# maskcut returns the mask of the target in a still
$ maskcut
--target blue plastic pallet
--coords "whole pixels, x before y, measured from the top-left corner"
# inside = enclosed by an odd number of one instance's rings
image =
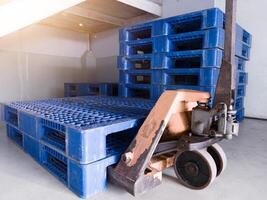
[[[121,29],[120,28],[119,35],[120,41],[131,41],[145,39],[150,38],[161,35],[169,35],[197,31],[214,28],[224,28],[224,14],[221,10],[216,8],[209,9],[185,14],[163,19],[150,22],[142,24],[139,24]],[[250,34],[241,27],[242,26],[237,25],[237,29],[236,34],[238,41],[242,41],[251,47],[251,42],[252,38]]]
[[[121,42],[120,45],[120,56],[135,56],[146,55],[148,56],[155,53],[174,52],[200,50],[206,49],[219,48],[224,49],[224,38],[223,34],[218,34],[211,32],[214,30],[209,30],[207,31],[201,31],[204,33],[211,33],[209,34],[203,34],[200,32],[188,33],[179,35],[165,36],[156,37],[149,39],[131,42],[125,42],[127,43]],[[246,60],[249,60],[250,56],[250,47],[246,44],[242,42],[236,42],[236,56],[237,56]],[[210,37],[209,38],[210,34],[216,36],[216,38]],[[216,33],[221,33],[224,31],[222,30]],[[203,38],[199,36],[208,36]]]
[[[119,135],[123,138],[122,134],[123,134],[130,139],[132,129],[128,129],[138,125],[138,119],[128,119],[128,122],[125,118],[119,119],[112,119],[115,115],[111,115],[103,116],[102,121],[107,121],[101,124],[105,127],[97,127],[97,126],[101,119],[95,116],[91,119],[90,116],[83,114],[74,114],[67,110],[67,114],[61,111],[61,112],[49,114],[47,118],[53,119],[59,121],[57,122],[43,119],[34,115],[26,114],[31,116],[31,120],[33,127],[37,127],[37,130],[32,130],[29,135],[34,131],[37,135],[37,139],[43,141],[52,145],[66,153],[81,163],[87,163],[92,162],[97,159],[100,159],[108,155],[109,151],[108,150],[109,146],[108,145],[108,138],[113,138],[117,135]],[[86,120],[90,120],[94,123],[93,128],[85,128],[77,127],[75,128],[73,124],[79,124],[83,125],[82,121],[86,124]],[[25,114],[25,112],[18,111],[19,117]],[[115,124],[109,125],[113,122],[108,123],[110,118]],[[120,143],[121,147],[126,141],[126,139]],[[62,121],[63,119],[69,126],[63,124]],[[105,134],[109,134],[114,136],[110,137],[106,136]],[[19,127],[24,127],[25,123],[24,123]],[[120,133],[120,129],[125,130]],[[98,121],[93,121],[93,119],[98,120]],[[62,110],[61,108],[56,110]],[[96,111],[94,115],[97,115]],[[88,124],[85,125],[89,126]]]
[[[110,116],[101,116],[96,112],[97,117],[93,116],[86,117],[83,115],[74,115],[69,118],[66,116],[50,116],[49,120],[47,119],[41,119],[39,125],[38,133],[39,135],[39,139],[66,153],[70,157],[82,164],[87,164],[106,157],[109,155],[108,147],[108,135],[116,136],[117,134],[121,136],[126,135],[128,139],[133,139],[129,136],[131,136],[134,128],[140,126],[143,120],[129,119],[125,120],[125,119],[120,120],[118,119],[109,120],[113,118]],[[80,128],[69,125],[64,125],[64,120],[66,124],[67,123],[78,123],[83,120],[93,124],[85,128]],[[127,142],[122,140],[121,143],[117,143],[122,146]]]
[[[67,104],[66,102],[50,103],[48,102],[54,100],[40,101],[35,101],[33,105],[25,103],[24,108],[17,112],[20,119],[24,114],[32,120],[26,120],[27,124],[22,122],[19,126],[22,130],[26,130],[29,127],[38,127],[30,130],[28,134],[37,135],[37,139],[50,144],[64,152],[69,156],[81,163],[89,163],[107,156],[107,137],[109,134],[114,135],[123,132],[123,134],[128,135],[132,128],[139,127],[149,110],[140,104],[140,108],[128,105],[121,105],[119,108],[119,100],[112,105],[98,104],[93,104],[97,101],[90,102],[90,97],[86,106],[83,104]],[[151,102],[149,102],[146,107],[151,107],[153,106]],[[5,120],[8,122],[11,120],[7,119]],[[135,100],[137,104],[139,102]],[[143,100],[139,100],[140,103]],[[144,101],[143,104],[147,104]]]
[[[169,85],[182,85],[205,86],[216,86],[220,70],[217,68],[202,68],[200,69],[180,69],[158,70],[124,70],[120,71],[120,84],[148,84]]]
[[[48,146],[41,144],[40,153],[40,162],[43,167],[47,169],[50,173],[56,177],[72,191],[80,197],[82,198],[86,198],[90,197],[95,194],[102,191],[106,188],[107,184],[107,167],[117,162],[119,158],[119,155],[114,155],[99,161],[84,165],[75,162],[59,152],[53,149]]]
[[[200,91],[209,92],[211,95],[211,97],[214,97],[216,89],[216,86],[202,86],[182,85],[159,85],[139,84],[120,84],[119,87],[119,96],[130,98],[141,98],[148,99],[157,100],[164,91],[169,90],[178,90],[183,89]],[[242,85],[237,85],[236,94],[236,98],[244,97],[246,94],[246,86],[241,84]],[[211,99],[211,104],[213,100],[214,99]]]
[[[196,50],[212,48],[218,48],[223,49],[224,43],[224,30],[218,28],[216,29],[212,29],[192,32],[173,35],[165,36],[160,36],[147,39],[127,42],[120,42],[120,55],[125,56],[132,55],[157,53],[166,52],[177,51]]]
[[[86,165],[82,165],[70,159],[65,155],[42,143],[38,143],[37,141],[30,137],[25,134],[23,134],[12,126],[7,125],[7,130],[8,136],[22,148],[32,157],[52,174],[56,177],[71,190],[81,198],[87,198],[105,189],[107,184],[107,167],[117,162],[120,154],[116,152],[111,156],[102,160],[97,161]],[[22,139],[18,138],[17,134],[21,135]]]
[[[250,48],[252,44],[252,35],[245,30],[239,25],[237,23],[236,34],[236,39],[241,41],[248,45]]]
[[[163,35],[167,35],[180,33],[196,31],[206,29],[217,27],[219,28],[223,28],[224,16],[223,12],[219,9],[213,8],[214,9],[209,9],[190,13],[176,16],[168,18],[163,21]]]
[[[74,161],[63,153],[54,149],[53,147],[42,142],[40,143],[36,140],[26,134],[21,132],[11,125],[7,124],[7,131],[8,137],[21,147],[27,153],[35,160],[39,163],[64,184],[77,195],[82,198],[87,198],[105,189],[107,184],[107,167],[117,162],[119,158],[121,153],[127,148],[127,144],[130,144],[131,140],[124,141],[125,145],[121,146],[118,142],[123,140],[127,136],[123,135],[116,135],[116,137],[109,135],[108,137],[109,147],[108,151],[110,151],[108,157],[89,164],[83,165]]]
[[[173,52],[157,54],[154,54],[152,65],[154,69],[162,69],[181,68],[191,68],[212,67],[216,67],[216,66],[220,67],[222,62],[223,56],[223,51],[218,49],[213,49],[211,50],[199,50],[189,51]]]
[[[147,55],[127,56],[118,56],[118,62],[117,60],[119,70],[143,70],[158,69],[181,68],[190,68],[213,67],[220,67],[222,63],[223,54],[221,50],[217,50],[199,50],[195,51],[187,52],[172,53]],[[236,57],[236,65],[240,71],[245,71],[245,65],[246,61],[242,58]]]
[[[155,49],[154,53],[167,52],[177,51],[196,50],[215,48],[218,48],[223,49],[224,47],[224,30],[219,28],[213,28],[215,29],[211,29],[186,33],[179,34],[162,37],[161,41],[158,40],[158,42],[161,42],[163,47],[162,49]]]
[[[212,8],[214,9],[205,10],[201,12],[208,12],[213,13],[217,12],[217,17],[215,20],[211,18],[210,20],[217,21],[215,26],[212,22],[212,25],[204,27],[203,28],[203,24],[201,24],[201,20],[205,19],[206,21],[205,17],[209,17],[211,16],[206,16],[201,19],[201,17],[196,17],[191,19],[191,22],[190,19],[190,15],[195,13],[192,13],[186,14],[181,16],[176,16],[164,19],[163,20],[163,35],[172,35],[189,32],[199,31],[199,30],[215,28],[224,28],[224,21],[223,17],[224,13],[220,10],[216,8]],[[239,25],[237,23],[236,28],[236,41],[244,42],[246,44],[250,47],[251,46],[252,36],[245,30]],[[188,22],[184,23],[184,21],[179,19],[184,16],[186,17],[187,14],[188,19]]]
[[[206,29],[218,27],[221,28],[223,27],[223,12],[218,9],[209,9],[207,10],[199,11],[174,17],[168,18],[161,20],[153,21],[148,23],[131,26],[120,30],[120,41],[129,41],[134,40],[143,39],[143,37],[137,37],[133,34],[146,35],[145,39],[160,35],[168,35],[174,33],[180,33],[196,31]],[[147,31],[151,33],[151,34],[142,33],[143,30],[151,30],[153,31]]]

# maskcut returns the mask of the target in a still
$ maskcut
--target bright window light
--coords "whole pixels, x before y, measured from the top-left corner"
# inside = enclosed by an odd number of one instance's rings
[[[23,28],[32,24],[40,21],[46,18],[64,10],[85,1],[86,0],[11,0],[2,2],[0,1],[0,37]]]

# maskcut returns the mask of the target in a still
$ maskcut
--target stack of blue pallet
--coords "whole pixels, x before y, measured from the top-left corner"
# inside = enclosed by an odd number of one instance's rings
[[[216,87],[221,64],[222,64],[224,44],[224,13],[216,8],[206,10],[159,20],[127,27],[120,30],[120,55],[118,58],[118,67],[120,71],[119,90],[119,96],[126,97],[135,97],[148,98],[156,100],[164,90],[181,89],[189,89],[210,92],[211,96],[214,97]],[[245,63],[249,58],[251,43],[251,35],[237,24],[236,26],[236,64],[238,68],[237,79],[236,100],[235,105],[238,112],[237,117],[240,122],[244,117],[244,99],[248,76],[245,70]]]
[[[21,147],[27,153],[46,169],[80,197],[85,198],[105,189],[107,181],[107,166],[114,164],[117,162],[121,154],[126,148],[132,140],[144,119],[154,105],[154,101],[148,100],[121,98],[116,97],[94,96],[88,96],[86,97],[81,97],[41,100],[36,101],[16,102],[6,104],[4,108],[5,118],[7,125],[7,133],[8,137]]]
[[[118,96],[118,84],[116,83],[65,83],[64,86],[64,96],[67,97],[87,96],[90,95],[97,95],[114,96]]]

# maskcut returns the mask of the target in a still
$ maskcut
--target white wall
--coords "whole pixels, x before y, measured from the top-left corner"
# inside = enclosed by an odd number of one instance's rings
[[[267,109],[266,105],[267,95],[267,61],[266,57],[267,39],[267,25],[266,27],[267,14],[266,9],[267,5],[267,1],[259,0],[238,0],[237,9],[237,20],[239,24],[251,33],[253,37],[251,53],[250,61],[247,64],[246,68],[249,75],[249,83],[247,89],[247,94],[245,100],[246,116],[267,119]],[[217,7],[224,9],[224,0],[216,0],[215,2]]]
[[[59,97],[63,96],[63,86],[64,82],[77,82],[88,81],[89,77],[89,67],[81,62],[81,56],[87,51],[88,36],[85,34],[62,30],[46,26],[36,25],[32,26],[7,36],[0,38],[0,91],[2,91],[0,97],[0,102],[4,102],[18,100],[37,99],[42,98]]]
[[[214,0],[163,0],[163,18],[173,16],[186,13],[200,10],[214,7]]]
[[[117,69],[117,57],[119,54],[119,38],[118,29],[114,29],[106,31],[93,35],[92,40],[92,48],[94,55],[96,58],[96,73],[95,77],[96,81],[103,82],[118,82],[118,79],[119,73]]]

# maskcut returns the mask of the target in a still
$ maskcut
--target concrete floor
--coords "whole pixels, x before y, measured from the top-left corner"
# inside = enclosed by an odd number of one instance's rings
[[[200,191],[195,191],[188,189],[177,183],[173,170],[169,169],[164,172],[163,183],[158,187],[139,197],[135,198],[120,188],[113,185],[109,185],[108,190],[91,198],[101,200],[133,199],[137,200],[159,199],[202,200],[231,200],[249,200],[253,199],[262,200],[267,199],[267,121],[246,119],[241,125],[240,136],[230,141],[225,141],[221,144],[225,150],[228,157],[228,166],[226,170],[211,186],[204,190]],[[70,200],[79,199],[56,179],[36,163],[19,148],[7,139],[4,128],[0,129],[0,200]]]

